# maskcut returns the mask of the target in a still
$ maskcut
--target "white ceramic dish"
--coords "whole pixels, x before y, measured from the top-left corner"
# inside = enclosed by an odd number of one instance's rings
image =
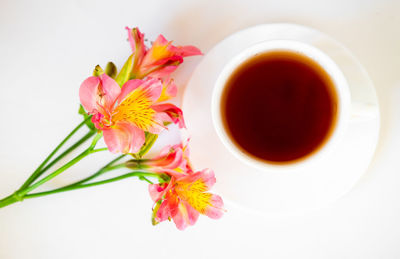
[[[350,92],[346,79],[339,67],[326,55],[318,49],[305,43],[291,40],[268,40],[251,46],[236,56],[225,66],[217,79],[213,90],[212,105],[212,112],[214,128],[222,142],[230,152],[240,160],[262,171],[272,171],[276,172],[289,170],[296,171],[300,168],[307,169],[307,166],[317,163],[320,158],[330,153],[330,151],[336,147],[348,125],[350,116],[352,113],[351,107]],[[283,50],[304,55],[318,63],[326,72],[332,80],[337,97],[337,118],[333,132],[326,143],[316,152],[303,159],[284,164],[274,164],[259,160],[248,155],[235,145],[224,128],[221,110],[221,97],[227,81],[234,70],[246,60],[259,54],[278,50]],[[364,114],[368,113],[365,110]]]
[[[320,208],[338,199],[351,189],[367,169],[375,150],[379,134],[379,110],[376,94],[372,83],[367,73],[351,53],[338,42],[316,30],[307,27],[291,24],[265,24],[239,31],[225,39],[214,47],[203,59],[194,72],[185,91],[183,101],[183,111],[191,137],[191,160],[196,168],[210,167],[215,171],[217,178],[216,191],[232,204],[238,207],[256,212],[278,212]],[[224,147],[213,127],[211,112],[211,103],[213,88],[220,73],[225,64],[243,50],[254,44],[270,40],[295,40],[309,44],[321,50],[331,58],[341,69],[349,85],[352,103],[360,103],[363,107],[352,107],[353,110],[368,110],[368,116],[362,116],[362,120],[354,117],[334,151],[305,170],[300,169],[288,172],[262,171],[249,166],[236,158]]]

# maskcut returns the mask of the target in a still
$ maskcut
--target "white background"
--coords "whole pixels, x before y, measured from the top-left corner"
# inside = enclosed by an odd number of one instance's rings
[[[180,45],[194,44],[206,53],[212,46],[233,32],[257,24],[275,22],[293,22],[313,27],[335,38],[349,48],[366,68],[375,84],[380,103],[382,122],[380,139],[376,153],[369,170],[351,192],[328,208],[302,214],[257,216],[228,207],[228,213],[218,222],[202,216],[196,226],[181,232],[175,229],[174,224],[166,222],[155,227],[150,224],[151,201],[145,183],[132,179],[100,187],[29,200],[0,210],[0,259],[41,258],[250,258],[400,258],[400,28],[400,1],[346,0],[322,1],[214,1],[42,1],[1,1],[0,6],[0,197],[5,196],[16,190],[47,154],[81,119],[77,114],[79,85],[91,72],[94,66],[112,60],[120,67],[131,52],[126,37],[125,26],[139,26],[149,39],[153,39],[160,33]],[[48,188],[54,188],[88,174],[108,161],[113,155],[97,153],[49,184]],[[181,91],[201,57],[187,59],[175,75]],[[162,142],[177,141],[173,130],[163,136]]]

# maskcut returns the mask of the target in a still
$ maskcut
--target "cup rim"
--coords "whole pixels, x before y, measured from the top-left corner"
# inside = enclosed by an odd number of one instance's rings
[[[349,121],[350,113],[350,91],[345,76],[333,60],[326,54],[317,48],[305,43],[293,40],[270,40],[257,43],[243,50],[228,61],[222,69],[215,83],[212,95],[211,106],[213,125],[219,138],[227,149],[231,153],[238,159],[247,164],[262,171],[281,171],[290,170],[311,166],[331,152],[341,139]],[[270,162],[255,158],[246,153],[237,146],[229,136],[223,124],[222,115],[220,109],[222,95],[226,82],[234,70],[247,60],[258,54],[271,52],[280,50],[295,52],[306,56],[321,66],[329,76],[332,81],[337,95],[338,105],[338,109],[336,117],[336,122],[328,139],[316,150],[304,157],[291,161],[280,163]]]

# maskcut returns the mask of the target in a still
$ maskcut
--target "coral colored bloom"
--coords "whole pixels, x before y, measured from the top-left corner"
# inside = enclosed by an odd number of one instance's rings
[[[158,101],[163,91],[163,86],[160,80],[152,78],[145,80],[136,79],[127,81],[122,88],[110,77],[105,74],[103,74],[98,77],[93,76],[86,79],[81,85],[79,94],[82,105],[89,114],[93,115],[92,120],[96,128],[102,130],[105,142],[109,150],[114,153],[120,152],[127,153],[134,153],[138,152],[145,141],[145,131],[155,134],[159,134],[165,127],[163,122],[174,121],[168,111],[161,110],[158,106],[160,105]],[[175,109],[180,110],[180,109],[171,104]]]
[[[155,202],[161,202],[161,204],[158,208],[155,219],[158,223],[166,220],[172,218],[178,229],[182,230],[190,225],[194,225],[198,218],[199,214],[205,215],[213,219],[217,219],[221,217],[224,211],[222,198],[218,195],[207,192],[215,183],[216,181],[213,171],[205,168],[204,170],[179,178],[172,177],[169,183],[155,184],[150,185],[149,188],[150,195]]]
[[[158,78],[168,78],[171,73],[183,62],[183,58],[188,56],[201,55],[201,51],[197,48],[193,46],[174,46],[171,41],[166,40],[163,35],[159,35],[153,43],[151,48],[147,49],[144,43],[144,34],[141,33],[138,28],[131,29],[127,26],[128,36],[134,56],[133,64],[132,77],[137,78],[143,78],[147,76]]]

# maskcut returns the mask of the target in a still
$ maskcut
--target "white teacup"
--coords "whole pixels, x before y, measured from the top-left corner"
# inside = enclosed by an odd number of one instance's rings
[[[351,102],[349,86],[340,68],[324,53],[318,49],[310,45],[301,42],[290,40],[273,40],[259,43],[247,48],[230,60],[221,71],[214,87],[212,101],[212,110],[213,124],[220,139],[226,148],[237,158],[251,166],[255,167],[262,170],[279,170],[296,169],[300,167],[306,167],[314,164],[323,157],[330,153],[341,139],[347,127],[351,113]],[[315,152],[300,159],[287,163],[274,163],[257,159],[247,154],[239,148],[230,137],[223,124],[221,109],[221,104],[222,94],[228,80],[233,72],[245,61],[261,53],[273,52],[276,51],[285,51],[297,53],[309,57],[321,66],[331,78],[337,98],[337,106],[336,121],[333,127],[332,132],[328,137]]]

